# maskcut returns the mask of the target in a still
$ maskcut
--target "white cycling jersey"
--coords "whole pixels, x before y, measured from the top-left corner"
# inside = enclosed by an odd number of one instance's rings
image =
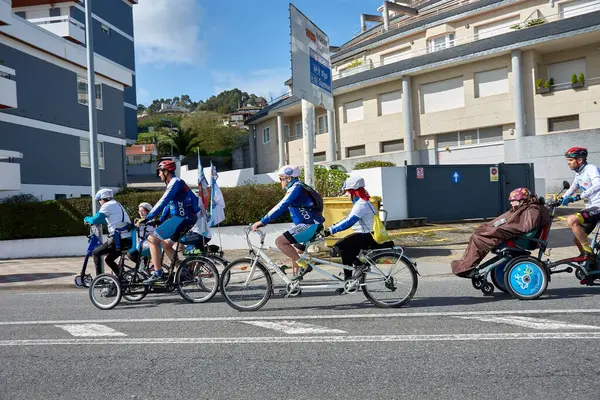
[[[589,199],[589,206],[596,206],[600,207],[600,172],[597,166],[590,164],[586,164],[580,171],[576,173],[575,178],[570,188],[564,195],[564,197],[572,196],[577,189],[581,189],[581,199]]]
[[[372,230],[373,221],[376,211],[374,206],[369,202],[359,198],[354,204],[353,207],[347,217],[336,223],[330,227],[331,233],[334,234],[352,227],[355,233],[370,233]]]

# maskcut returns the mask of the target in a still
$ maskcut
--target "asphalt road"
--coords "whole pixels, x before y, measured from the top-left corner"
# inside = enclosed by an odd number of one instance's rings
[[[145,399],[164,398],[221,399],[345,399],[352,398],[375,399],[600,399],[597,381],[600,370],[600,312],[598,287],[581,287],[572,275],[554,276],[546,295],[536,301],[518,301],[501,292],[487,298],[472,288],[469,281],[453,277],[423,278],[414,300],[401,309],[382,309],[372,306],[361,293],[339,296],[329,293],[306,293],[295,299],[275,295],[261,311],[241,313],[230,308],[218,294],[209,304],[189,304],[177,295],[150,295],[140,303],[121,302],[114,310],[100,311],[91,304],[86,290],[62,292],[0,292],[0,399]]]

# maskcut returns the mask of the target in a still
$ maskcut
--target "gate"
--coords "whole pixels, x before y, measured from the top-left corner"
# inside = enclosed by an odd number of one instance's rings
[[[525,187],[534,191],[534,175],[533,164],[499,164],[425,165],[407,166],[407,192],[408,214],[410,218],[426,217],[428,221],[436,222],[453,221],[468,219],[493,218],[508,210],[508,194],[517,187]]]

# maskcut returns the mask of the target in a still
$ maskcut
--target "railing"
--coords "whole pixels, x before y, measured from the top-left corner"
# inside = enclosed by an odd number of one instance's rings
[[[384,61],[374,61],[368,58],[364,66],[362,65],[349,69],[344,69],[335,74],[332,74],[332,79],[334,80],[388,64],[406,59],[415,57],[458,45],[464,44],[506,33],[507,33],[505,26],[488,32],[484,35],[475,34],[457,39],[451,40],[441,45],[432,46],[428,43],[425,47],[398,55],[398,60],[386,60],[384,65]],[[511,27],[513,30],[524,29],[548,22],[554,22],[563,19],[563,12],[558,12],[542,18],[530,19],[531,15],[527,18],[530,20],[523,21]],[[574,9],[582,11],[594,11],[598,7],[597,3],[583,5]],[[354,68],[359,68],[355,73]]]
[[[56,23],[65,22],[69,22],[78,27],[85,30],[85,25],[79,21],[69,16],[64,16],[49,17],[28,19],[28,21],[37,25],[42,25]]]
[[[291,96],[293,94],[290,92],[288,92],[284,94],[267,102],[267,106],[273,105],[274,104],[282,100]]]
[[[14,76],[16,75],[16,71],[13,69],[0,65],[0,77],[3,78],[7,79],[11,79],[11,76],[15,77]]]
[[[570,89],[572,84],[571,80],[568,82],[556,83],[548,87],[552,90],[549,91],[558,90],[563,90]],[[600,77],[595,77],[591,78],[585,78],[584,81],[584,86],[588,84],[589,83],[600,83]]]

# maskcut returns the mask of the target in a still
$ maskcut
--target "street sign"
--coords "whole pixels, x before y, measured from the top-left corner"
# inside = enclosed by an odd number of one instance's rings
[[[292,81],[292,94],[297,97],[308,101],[314,105],[333,111],[334,105],[332,91],[331,63],[329,53],[329,40],[327,35],[313,23],[292,4],[290,3],[289,7],[290,17],[291,41]]]
[[[461,176],[459,172],[458,171],[454,171],[452,174],[452,181],[453,183],[457,183],[460,182]]]
[[[424,169],[422,168],[417,168],[416,171],[416,175],[417,179],[424,179]]]
[[[490,181],[493,182],[497,182],[499,179],[498,168],[496,167],[490,167]]]

